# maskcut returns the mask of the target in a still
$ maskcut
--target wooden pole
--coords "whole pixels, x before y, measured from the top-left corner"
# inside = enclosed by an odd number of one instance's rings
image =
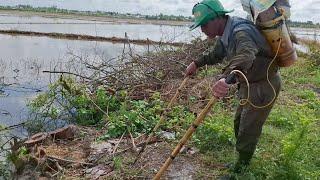
[[[164,173],[175,158],[177,156],[181,149],[190,138],[200,124],[205,118],[208,113],[211,109],[214,104],[218,101],[218,98],[213,96],[207,104],[206,106],[201,112],[196,119],[189,128],[173,151],[170,156],[165,162],[158,172],[154,177],[153,180],[159,180],[163,173]],[[228,85],[229,84],[235,83],[235,75],[236,74],[233,73],[229,74],[225,81]]]
[[[180,151],[181,149],[189,139],[195,131],[202,121],[203,121],[207,114],[211,109],[213,105],[217,102],[217,98],[216,97],[212,97],[206,106],[201,112],[199,115],[189,128],[183,137],[173,151],[170,156],[165,162],[158,172],[154,177],[153,180],[159,180],[162,175],[167,169],[177,155]]]

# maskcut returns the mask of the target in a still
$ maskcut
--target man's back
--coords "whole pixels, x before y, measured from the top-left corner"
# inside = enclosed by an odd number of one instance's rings
[[[229,17],[226,25],[224,33],[220,39],[225,50],[225,61],[229,63],[225,68],[225,74],[229,74],[231,70],[237,68],[244,71],[246,73],[247,77],[250,82],[255,82],[266,79],[268,67],[272,60],[273,59],[271,49],[267,42],[265,38],[251,21],[237,17]],[[269,71],[270,76],[275,75],[278,69],[275,61]]]

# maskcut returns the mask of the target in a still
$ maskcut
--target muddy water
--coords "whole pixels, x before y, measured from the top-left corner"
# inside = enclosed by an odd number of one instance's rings
[[[26,103],[38,94],[47,89],[48,83],[58,78],[58,74],[48,74],[42,73],[43,70],[60,71],[68,71],[77,69],[77,72],[81,73],[81,67],[75,65],[69,60],[80,60],[75,55],[87,60],[91,63],[95,63],[110,59],[119,56],[123,51],[123,44],[114,44],[107,42],[78,41],[62,40],[43,37],[30,37],[20,36],[0,35],[0,47],[1,51],[0,58],[0,113],[0,124],[8,126],[11,125],[16,124],[26,119],[27,114]],[[131,45],[132,50],[141,53],[147,50],[147,47]],[[126,45],[125,52],[129,50]],[[14,132],[19,135],[22,131],[20,132]]]
[[[188,26],[173,26],[163,25],[141,24],[112,23],[104,22],[97,22],[81,20],[75,20],[54,18],[34,17],[21,17],[8,15],[4,14],[0,14],[0,29],[8,30],[10,29],[27,31],[44,32],[70,33],[77,34],[82,34],[95,36],[112,37],[125,37],[125,32],[130,39],[146,39],[148,38],[155,41],[174,42],[186,42],[190,41],[190,38],[194,36],[200,35],[200,31],[189,31]],[[47,24],[40,24],[42,23],[49,23]]]

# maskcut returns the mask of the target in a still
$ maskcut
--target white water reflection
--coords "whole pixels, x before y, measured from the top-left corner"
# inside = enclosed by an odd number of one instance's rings
[[[0,97],[0,110],[7,110],[11,115],[0,114],[0,124],[7,125],[11,125],[16,124],[26,119],[26,102],[37,95],[39,90],[46,90],[50,81],[53,81],[60,76],[57,74],[51,74],[42,73],[43,70],[60,71],[69,71],[83,73],[85,68],[71,62],[70,60],[81,57],[92,64],[113,58],[121,55],[124,51],[128,53],[129,49],[127,45],[125,49],[123,44],[113,44],[109,42],[77,41],[53,39],[44,37],[30,37],[20,36],[0,35],[0,47],[1,51],[0,62],[0,89],[2,93]],[[147,50],[147,47],[135,45],[131,45],[131,48],[134,52],[141,53]]]
[[[312,40],[320,41],[320,29],[312,28],[290,28],[293,33],[299,38],[305,39]]]
[[[199,31],[189,31],[189,26],[174,26],[164,25],[142,24],[114,23],[92,21],[65,19],[54,18],[34,17],[24,17],[14,16],[2,14],[0,17],[0,29],[7,30],[21,30],[25,31],[46,32],[68,33],[77,34],[82,34],[95,36],[112,37],[124,37],[126,32],[130,39],[148,39],[156,41],[171,42],[189,42],[191,38],[200,34]],[[38,24],[40,23],[61,23],[59,24]],[[37,24],[22,24],[24,23],[39,23]]]

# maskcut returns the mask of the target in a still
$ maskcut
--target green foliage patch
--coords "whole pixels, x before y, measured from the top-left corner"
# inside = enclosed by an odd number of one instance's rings
[[[320,121],[320,96],[318,90],[320,86],[320,72],[318,62],[319,51],[313,49],[311,54],[304,55],[293,67],[281,69],[281,73],[283,81],[283,88],[278,100],[265,124],[252,164],[245,175],[254,179],[317,179],[320,175],[320,133],[319,129]],[[119,137],[125,133],[130,133],[134,136],[144,133],[149,134],[155,124],[159,121],[161,114],[165,109],[167,103],[161,100],[160,93],[155,93],[150,99],[140,100],[131,100],[125,91],[120,91],[115,94],[109,94],[102,86],[91,92],[85,87],[77,83],[70,78],[63,77],[49,88],[48,92],[39,96],[30,103],[30,109],[36,114],[36,118],[44,118],[51,121],[62,119],[82,125],[88,125],[103,126],[107,123],[107,128],[100,140]],[[234,106],[238,101],[234,100],[228,103],[220,101],[216,104],[201,126],[197,130],[192,139],[189,143],[198,147],[201,151],[200,158],[205,166],[211,167],[216,162],[229,162],[236,157],[233,149],[234,141],[233,123],[234,113]],[[176,132],[176,139],[180,138],[196,117],[186,106],[176,105],[165,116],[166,120],[162,127],[163,130]],[[199,76],[218,73],[215,67],[210,68],[203,72]],[[115,162],[117,170],[123,168],[122,158],[117,158]],[[227,173],[213,166],[213,173],[217,175]],[[192,104],[196,97],[188,97]],[[201,170],[201,177],[206,177]]]

